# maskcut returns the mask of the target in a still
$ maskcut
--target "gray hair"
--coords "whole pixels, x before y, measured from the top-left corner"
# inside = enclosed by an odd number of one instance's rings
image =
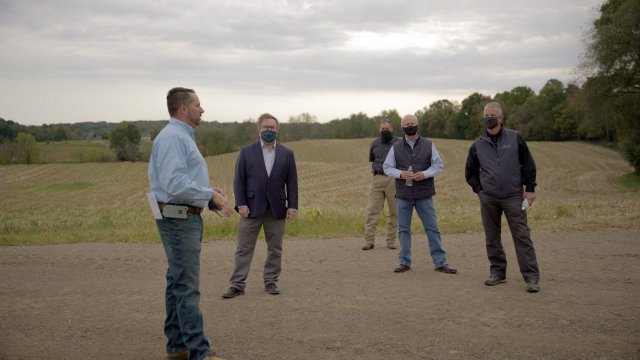
[[[494,102],[490,102],[485,105],[484,110],[486,111],[487,108],[494,108],[498,110],[500,115],[501,113],[502,115],[502,110],[501,106],[498,102],[492,101]]]

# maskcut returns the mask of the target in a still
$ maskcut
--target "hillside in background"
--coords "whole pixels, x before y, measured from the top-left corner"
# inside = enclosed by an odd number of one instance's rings
[[[20,244],[112,241],[143,242],[157,242],[157,233],[145,196],[147,190],[147,162],[53,164],[0,166],[0,244]],[[528,213],[533,230],[584,230],[608,228],[636,228],[640,226],[640,192],[621,188],[615,179],[632,170],[627,162],[614,150],[578,142],[529,142],[538,167],[538,200]],[[298,218],[287,226],[287,237],[361,236],[368,188],[371,177],[367,153],[371,139],[353,140],[311,140],[286,143],[295,153],[299,172],[300,209]],[[436,179],[437,194],[435,198],[440,228],[444,234],[482,231],[477,199],[464,180],[464,165],[471,142],[466,140],[433,139],[446,165],[443,174]],[[216,187],[223,187],[232,198],[233,171],[237,152],[207,158],[211,181]],[[205,239],[234,239],[236,234],[237,216],[225,219],[207,211],[205,215]],[[419,221],[414,221],[414,230],[419,229]]]

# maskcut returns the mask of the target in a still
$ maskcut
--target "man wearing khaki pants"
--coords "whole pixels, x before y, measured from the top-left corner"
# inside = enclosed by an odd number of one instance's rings
[[[383,209],[385,200],[387,202],[389,214],[387,225],[387,234],[386,238],[387,248],[392,249],[396,249],[395,241],[397,234],[397,214],[395,195],[395,182],[393,178],[385,175],[383,169],[383,163],[390,149],[397,139],[393,136],[393,128],[389,120],[385,119],[380,122],[379,131],[380,137],[372,141],[369,153],[369,160],[372,164],[372,168],[373,178],[369,190],[369,196],[367,210],[367,216],[365,224],[365,239],[366,243],[362,249],[365,250],[370,250],[374,248],[376,229],[379,215]]]

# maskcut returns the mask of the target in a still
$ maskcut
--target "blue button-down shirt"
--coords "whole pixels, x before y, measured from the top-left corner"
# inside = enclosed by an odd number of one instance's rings
[[[208,168],[195,142],[194,131],[192,127],[177,119],[172,118],[169,123],[157,136],[154,141],[151,156],[149,161],[148,176],[150,188],[158,202],[188,205],[198,207],[206,207],[212,196],[212,189],[209,184]]]

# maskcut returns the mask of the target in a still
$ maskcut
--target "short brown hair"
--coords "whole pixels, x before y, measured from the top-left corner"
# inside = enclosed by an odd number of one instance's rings
[[[276,127],[279,127],[279,122],[277,118],[272,115],[268,113],[265,113],[259,116],[261,117],[258,118],[257,127],[259,131],[263,120],[268,119],[272,119],[276,121]]]
[[[170,90],[167,94],[167,105],[170,116],[174,116],[182,105],[188,106],[193,100],[190,94],[195,94],[195,91],[192,89],[179,87],[175,87]]]

